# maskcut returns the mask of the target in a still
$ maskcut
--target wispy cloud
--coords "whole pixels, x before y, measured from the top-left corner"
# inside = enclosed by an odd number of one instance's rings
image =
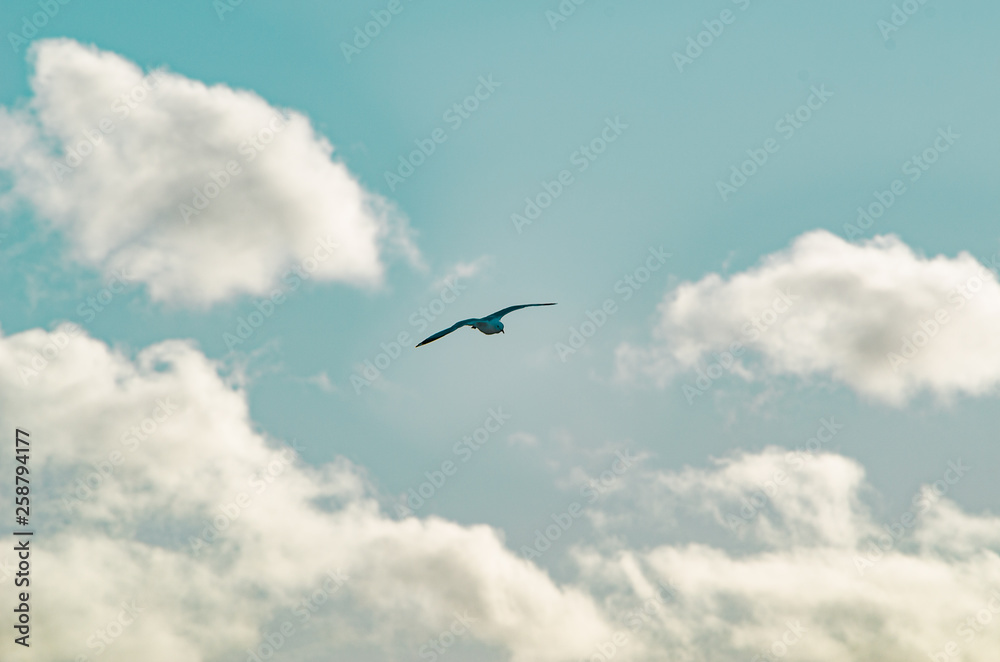
[[[484,273],[495,264],[493,256],[487,255],[483,255],[471,261],[460,261],[447,270],[444,275],[437,279],[433,282],[430,289],[437,290],[447,287],[449,282],[470,280]]]

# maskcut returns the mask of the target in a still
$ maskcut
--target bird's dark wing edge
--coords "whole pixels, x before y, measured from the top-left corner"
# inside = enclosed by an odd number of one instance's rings
[[[434,341],[464,326],[469,325],[481,320],[475,318],[471,318],[456,323],[451,327],[434,334],[417,344],[416,348]]]
[[[486,319],[491,319],[496,320],[511,312],[527,307],[544,306],[556,305],[556,303],[536,303],[534,304],[529,304],[517,305],[502,309],[486,317]]]

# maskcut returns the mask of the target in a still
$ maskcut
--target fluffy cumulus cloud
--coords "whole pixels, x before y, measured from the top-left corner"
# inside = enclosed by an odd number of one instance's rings
[[[619,516],[601,519],[602,540],[615,541],[574,550],[583,571],[581,581],[609,593],[603,608],[633,639],[618,647],[619,654],[634,653],[637,659],[727,660],[896,661],[926,659],[988,662],[1000,648],[1000,518],[964,513],[947,495],[973,469],[958,457],[941,467],[941,477],[920,489],[903,512],[879,517],[865,504],[866,485],[863,468],[851,459],[818,450],[771,448],[758,453],[736,453],[709,466],[668,473],[650,471],[630,477],[628,490],[614,494],[605,505]],[[702,525],[699,533],[681,532],[692,518]],[[667,543],[648,539],[651,528],[661,530],[652,537],[684,539]],[[640,531],[647,541],[639,546],[631,539]]]
[[[772,254],[755,267],[726,278],[715,273],[672,289],[659,306],[659,317],[649,346],[623,345],[617,349],[617,365],[621,378],[650,377],[662,386],[681,371],[698,370],[701,392],[727,370],[747,380],[767,375],[818,376],[840,381],[866,396],[899,406],[923,389],[945,398],[957,394],[982,394],[993,391],[1000,380],[1000,286],[995,275],[968,253],[927,258],[918,255],[895,236],[877,237],[862,244],[851,244],[823,230],[801,235],[788,249]]]
[[[0,165],[14,182],[4,201],[8,205],[26,202],[37,216],[65,234],[75,260],[146,284],[153,299],[203,306],[239,294],[267,294],[294,270],[314,279],[372,286],[382,281],[387,253],[402,254],[415,263],[420,261],[404,222],[383,198],[364,189],[343,163],[332,159],[333,147],[301,113],[273,107],[254,93],[204,83],[163,71],[146,72],[119,56],[64,39],[37,42],[30,50],[34,68],[31,99],[21,108],[0,110]]]
[[[325,646],[385,647],[412,657],[433,637],[438,646],[474,643],[503,650],[514,660],[568,660],[578,658],[610,630],[591,596],[577,587],[556,585],[545,572],[506,549],[498,532],[488,526],[461,526],[438,518],[397,520],[383,513],[361,470],[342,460],[317,468],[302,463],[296,451],[255,431],[240,384],[220,375],[218,367],[187,343],[169,340],[128,357],[89,337],[60,331],[33,330],[0,339],[0,426],[27,428],[31,435],[36,533],[31,591],[34,624],[32,654],[36,660],[210,660],[274,644],[286,621],[295,629],[277,646],[287,655],[319,637]],[[0,612],[13,613],[12,537],[0,538]],[[10,635],[0,641],[4,660],[15,649]],[[0,461],[5,474],[14,470],[9,452]]]
[[[34,329],[0,339],[0,427],[26,427],[31,435],[35,536],[32,560],[33,657],[38,660],[200,660],[269,658],[275,648],[285,660],[309,660],[341,651],[355,659],[406,658],[472,660],[488,655],[510,660],[744,660],[757,655],[815,661],[909,660],[946,650],[959,650],[967,662],[992,662],[1000,640],[1000,519],[963,512],[947,495],[972,470],[958,457],[915,496],[906,513],[882,519],[865,506],[865,471],[854,461],[814,447],[735,454],[707,467],[666,472],[637,467],[588,514],[595,525],[568,554],[575,572],[561,583],[505,546],[502,534],[487,525],[464,526],[438,518],[391,518],[361,469],[341,459],[319,467],[303,464],[296,451],[255,429],[242,385],[186,342],[166,341],[129,356],[83,334]],[[7,535],[0,547],[0,612],[13,613],[14,540]],[[0,639],[0,655],[9,656],[15,647],[10,636]],[[12,472],[12,457],[2,455],[0,472]],[[839,422],[831,419],[821,425],[835,435]],[[683,524],[700,521],[698,532]]]
[[[36,529],[31,597],[37,660],[214,660],[278,650],[289,659],[309,659],[309,647],[351,651],[360,660],[393,655],[481,659],[485,647],[510,660],[737,660],[765,653],[775,660],[792,650],[802,660],[906,660],[957,645],[969,662],[990,661],[1000,639],[1000,519],[965,513],[946,496],[970,469],[958,458],[915,497],[906,514],[880,519],[865,505],[865,473],[858,463],[815,447],[734,454],[708,467],[666,472],[637,468],[590,513],[592,531],[569,553],[577,574],[562,585],[503,545],[503,535],[486,525],[463,526],[436,517],[395,519],[384,512],[362,469],[342,460],[318,467],[303,464],[295,450],[255,430],[242,386],[186,342],[167,341],[128,356],[82,334],[35,329],[0,339],[0,426],[30,429]],[[0,538],[0,585],[13,582],[12,537]],[[0,610],[11,614],[14,591],[0,591]],[[820,427],[835,435],[840,423],[830,418]],[[0,472],[12,471],[10,454],[0,458]],[[0,651],[13,651],[11,637],[3,638]],[[700,521],[700,533],[684,527],[692,520]]]

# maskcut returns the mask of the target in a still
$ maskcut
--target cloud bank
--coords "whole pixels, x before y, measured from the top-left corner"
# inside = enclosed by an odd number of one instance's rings
[[[34,330],[0,339],[0,420],[6,428],[27,427],[33,441],[32,469],[38,540],[32,596],[38,636],[31,649],[37,660],[76,660],[78,655],[105,660],[206,660],[259,645],[270,621],[283,615],[302,627],[293,610],[323,586],[330,572],[348,578],[332,596],[322,618],[347,622],[323,631],[327,646],[357,642],[416,651],[421,642],[449,628],[457,614],[469,621],[467,638],[505,649],[516,660],[566,660],[583,655],[608,628],[591,598],[577,588],[556,586],[546,573],[506,549],[498,532],[486,526],[462,526],[436,518],[395,520],[382,513],[360,469],[343,460],[317,469],[303,464],[295,451],[255,431],[240,384],[221,378],[217,366],[184,341],[166,341],[129,358],[82,334]],[[0,594],[0,607],[8,614],[13,609],[10,573],[2,573],[5,587]],[[139,612],[125,628],[110,625],[132,600]],[[11,454],[3,454],[2,470],[13,471]],[[11,637],[3,637],[0,651],[12,652]],[[13,538],[0,538],[3,550],[13,550]],[[117,635],[107,644],[102,633],[110,627]],[[31,373],[19,370],[34,361]]]
[[[166,341],[129,356],[85,335],[35,329],[0,339],[0,426],[30,426],[38,548],[32,553],[35,660],[177,660],[251,659],[246,651],[280,650],[289,659],[307,660],[309,647],[351,652],[352,659],[483,659],[483,649],[510,660],[744,660],[760,654],[816,661],[912,660],[955,644],[969,662],[991,662],[1000,640],[1000,558],[1000,519],[962,512],[947,496],[971,469],[958,457],[912,501],[908,518],[877,516],[865,504],[864,470],[853,460],[814,448],[738,453],[705,467],[668,472],[635,468],[589,512],[593,528],[567,553],[574,575],[560,583],[504,545],[502,533],[486,525],[461,525],[435,517],[395,519],[385,513],[363,470],[342,459],[317,468],[303,463],[293,449],[259,432],[250,417],[244,388],[187,342]],[[12,613],[12,537],[0,541],[0,610]],[[2,455],[0,471],[12,470],[11,454]],[[11,637],[4,637],[0,654],[12,653]],[[830,419],[823,426],[834,435],[840,422]]]

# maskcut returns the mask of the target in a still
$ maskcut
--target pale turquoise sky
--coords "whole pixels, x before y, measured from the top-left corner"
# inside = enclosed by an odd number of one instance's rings
[[[851,422],[841,450],[862,460],[885,493],[904,499],[945,453],[935,441],[944,432],[996,460],[985,421],[990,401],[960,402],[954,409],[916,413],[865,404],[845,389],[796,388],[765,412],[719,411],[706,401],[689,408],[680,391],[623,390],[610,384],[612,350],[621,340],[642,339],[671,279],[697,279],[710,271],[739,271],[813,228],[842,232],[874,190],[888,187],[904,161],[931,144],[939,128],[951,126],[963,139],[876,224],[929,255],[969,250],[984,258],[996,250],[996,108],[1000,59],[990,26],[998,8],[989,3],[929,4],[885,42],[876,24],[891,14],[891,4],[848,2],[825,8],[792,3],[687,5],[590,1],[552,31],[540,4],[510,2],[501,7],[411,3],[349,64],[338,47],[377,5],[245,2],[221,21],[207,2],[117,6],[71,1],[38,36],[65,36],[121,54],[147,68],[164,67],[195,79],[254,90],[271,103],[308,114],[366,186],[392,199],[409,218],[431,271],[423,274],[396,262],[384,290],[369,294],[333,284],[312,287],[292,299],[243,349],[268,350],[251,361],[252,371],[266,373],[250,387],[255,419],[276,437],[309,439],[307,457],[320,462],[340,452],[366,466],[388,491],[405,490],[489,409],[500,403],[512,412],[510,427],[545,436],[564,429],[582,446],[628,441],[666,466],[695,463],[729,448],[794,443],[822,416],[834,412]],[[455,263],[492,255],[495,263],[441,317],[439,326],[523,301],[557,300],[560,307],[510,318],[503,346],[490,337],[406,352],[384,374],[395,388],[354,394],[349,381],[354,368],[402,331],[418,336],[409,317],[436,297],[430,282]],[[4,261],[4,332],[80,319],[73,310],[93,273],[66,268],[26,218],[9,220],[5,247],[20,259]],[[540,463],[498,444],[431,507],[464,521],[487,519],[516,534],[527,506],[557,498]],[[136,348],[167,337],[193,337],[211,357],[227,354],[221,335],[252,309],[245,299],[201,313],[154,306],[135,290],[87,327],[90,334]],[[609,295],[620,276],[638,266],[649,248],[661,246],[673,256],[577,357],[541,367],[531,357],[545,353]],[[564,168],[575,172],[575,183],[533,224],[518,235],[509,217]],[[782,149],[726,203],[715,183],[769,137]],[[438,127],[448,138],[409,179],[391,191],[383,174]],[[672,56],[726,7],[736,20],[681,74]],[[629,127],[588,170],[579,173],[570,156],[616,116]],[[25,54],[4,50],[0,95],[8,106],[27,94]],[[788,140],[775,123],[807,100],[814,86],[825,86],[834,95]],[[456,130],[443,114],[475,90],[480,76],[491,76],[500,85]],[[960,486],[970,506],[994,505],[985,475]],[[332,395],[296,380],[323,371],[339,389]],[[2,23],[15,23],[32,3],[6,3]],[[908,449],[906,468],[899,465],[899,449]]]
[[[906,509],[919,484],[937,479],[949,459],[961,456],[980,466],[949,495],[969,510],[1000,509],[992,468],[1000,463],[994,397],[960,398],[946,406],[924,393],[900,409],[867,399],[837,381],[773,378],[765,383],[723,377],[721,395],[687,403],[680,388],[695,378],[684,374],[664,388],[614,382],[614,351],[622,342],[648,343],[659,301],[679,282],[744,271],[806,232],[822,228],[837,234],[898,177],[905,163],[948,128],[960,136],[865,235],[893,232],[920,254],[953,256],[967,250],[985,262],[997,250],[1000,41],[995,38],[1000,5],[982,0],[954,4],[931,0],[886,40],[877,25],[894,11],[890,1],[657,3],[628,0],[589,0],[553,30],[545,15],[557,2],[464,3],[402,0],[403,10],[349,63],[339,47],[386,2],[244,2],[220,20],[210,2],[115,3],[104,0],[69,0],[36,37],[67,37],[121,55],[148,70],[161,67],[202,82],[253,90],[269,103],[306,114],[364,186],[386,197],[408,218],[427,269],[392,259],[384,287],[370,291],[339,284],[310,284],[297,292],[233,355],[222,339],[254,308],[246,296],[201,311],[153,303],[142,287],[133,287],[85,327],[91,335],[131,352],[167,338],[192,338],[209,357],[247,368],[252,419],[268,434],[305,445],[304,459],[319,465],[341,454],[364,467],[386,495],[405,493],[455,455],[451,447],[499,406],[511,415],[498,434],[421,510],[467,524],[485,522],[505,530],[509,547],[517,550],[549,515],[579,495],[567,472],[609,444],[649,455],[648,466],[668,470],[704,465],[732,450],[799,445],[812,435],[822,417],[834,416],[845,425],[831,448],[862,463],[879,494],[874,505],[888,520]],[[58,233],[43,233],[29,210],[1,214],[0,321],[5,335],[80,319],[79,303],[102,286],[100,274],[65,261]],[[536,300],[559,303],[506,317],[507,333],[490,338],[464,330],[417,351],[415,342],[457,320]],[[441,294],[435,282],[456,265],[485,257],[483,269],[426,329],[410,321]],[[8,45],[0,49],[0,104],[15,107],[29,97],[30,65]],[[561,362],[554,347],[609,297],[619,308],[582,351]],[[574,179],[535,223],[518,232],[510,218],[565,169]],[[410,340],[375,385],[356,394],[350,378],[403,331]],[[716,183],[770,139],[777,148],[744,186],[723,201]],[[446,137],[408,179],[390,188],[385,174],[438,128]],[[726,9],[733,21],[680,73],[673,56]],[[660,247],[672,257],[625,302],[614,285]],[[583,170],[575,153],[617,119],[621,134]],[[794,133],[779,123],[821,88],[830,95]],[[475,93],[484,78],[497,84],[459,124],[450,108]],[[4,33],[37,5],[19,0],[0,7]],[[538,437],[536,446],[507,442],[514,432]],[[538,561],[558,574],[556,555]],[[332,390],[306,380],[325,374]]]

